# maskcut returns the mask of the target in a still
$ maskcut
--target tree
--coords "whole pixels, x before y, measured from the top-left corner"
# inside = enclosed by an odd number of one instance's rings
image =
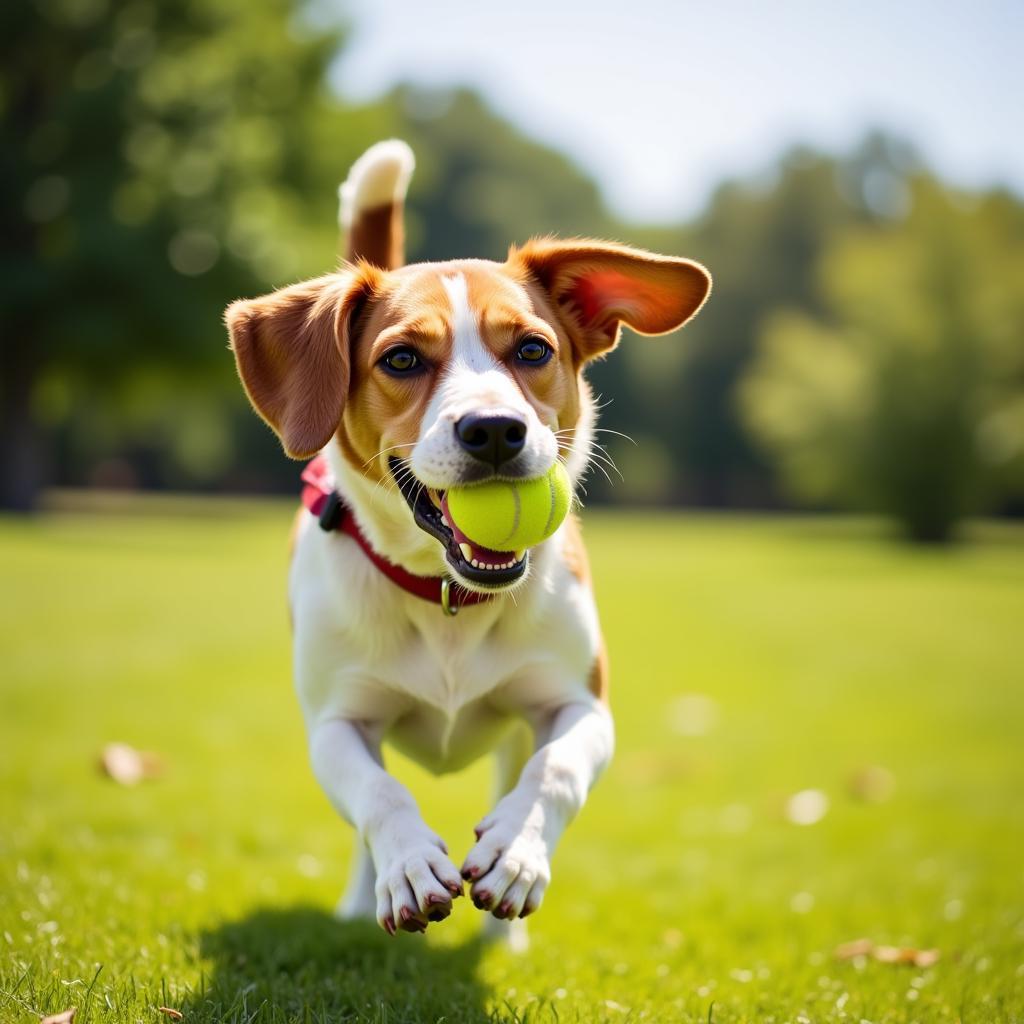
[[[252,5],[242,0],[140,0],[110,5],[104,0],[34,0],[5,5],[2,20],[4,142],[0,162],[3,195],[0,297],[5,318],[0,374],[0,506],[29,509],[48,473],[39,413],[58,383],[106,397],[118,383],[160,369],[201,376],[224,359],[220,315],[227,299],[321,269],[334,255],[334,187],[338,169],[371,139],[350,130],[323,86],[325,70],[341,42],[338,30],[304,28],[287,0]],[[165,376],[165,386],[183,388],[186,382]],[[373,129],[388,133],[386,116]]]
[[[911,183],[908,217],[848,232],[836,240],[823,258],[820,275],[826,307],[821,317],[793,311],[775,315],[763,333],[759,355],[744,383],[742,398],[747,421],[776,459],[786,484],[799,500],[878,510],[896,519],[913,540],[938,543],[950,539],[959,520],[969,512],[1024,493],[1024,207],[1006,193],[970,196],[954,194],[923,174]]]

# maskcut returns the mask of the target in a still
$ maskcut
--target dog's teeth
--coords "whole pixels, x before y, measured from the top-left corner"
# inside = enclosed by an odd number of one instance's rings
[[[464,542],[459,544],[460,551],[467,562],[472,562],[472,549],[470,544]]]
[[[476,568],[481,568],[481,564],[474,558],[475,559],[471,559],[471,565]]]
[[[521,562],[525,556],[526,552],[524,548],[524,550],[517,551],[513,554],[515,554],[515,562]]]

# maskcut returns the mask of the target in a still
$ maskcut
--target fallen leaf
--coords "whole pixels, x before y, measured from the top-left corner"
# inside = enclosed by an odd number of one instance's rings
[[[78,1009],[73,1007],[62,1012],[41,1018],[41,1024],[71,1024]]]
[[[866,938],[860,938],[840,945],[835,949],[834,954],[837,959],[844,960],[852,959],[859,956],[867,956],[872,952],[873,944],[871,940]]]
[[[915,949],[883,945],[874,947],[873,952],[874,958],[880,962],[898,964],[914,964],[917,953]]]
[[[861,957],[872,956],[877,962],[900,965],[910,965],[922,968],[933,966],[941,957],[938,949],[918,949],[911,947],[901,947],[886,945],[876,945],[870,939],[862,938],[837,946],[833,953],[837,959],[846,960]]]
[[[184,1018],[182,1012],[176,1009],[162,1006],[158,1007],[158,1011],[175,1021],[180,1021]]]
[[[894,778],[891,772],[884,767],[877,765],[867,765],[855,771],[848,779],[848,789],[850,796],[857,800],[868,803],[881,803],[891,798],[895,785]]]
[[[163,761],[157,753],[138,750],[124,743],[109,743],[104,747],[100,757],[100,768],[110,778],[119,784],[127,786],[134,785],[143,780],[158,777],[163,772]]]

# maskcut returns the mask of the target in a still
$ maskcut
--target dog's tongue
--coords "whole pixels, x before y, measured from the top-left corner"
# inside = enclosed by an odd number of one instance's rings
[[[451,530],[467,562],[498,568],[513,565],[518,560],[515,552],[507,551],[496,551],[477,544],[469,539],[461,530],[455,522],[448,507],[447,496],[443,494],[440,499],[441,509],[446,523]]]

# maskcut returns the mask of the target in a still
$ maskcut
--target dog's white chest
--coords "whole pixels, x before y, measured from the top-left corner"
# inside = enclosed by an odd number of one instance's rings
[[[364,644],[356,633],[335,649],[345,654],[325,671],[299,672],[300,695],[318,717],[328,713],[377,725],[386,739],[415,760],[436,772],[459,769],[493,746],[499,732],[507,723],[510,713],[492,700],[521,663],[501,646],[486,639],[461,637],[446,621],[425,636],[414,629],[395,630],[388,643],[381,645],[378,636]]]
[[[314,528],[301,534],[292,567],[291,601],[294,620],[296,685],[308,722],[334,717],[364,722],[434,772],[458,769],[494,746],[499,732],[530,707],[563,697],[569,688],[580,684],[593,660],[597,627],[591,604],[582,607],[560,594],[550,610],[528,614],[523,604],[506,604],[510,598],[462,609],[456,619],[445,618],[440,607],[405,594],[384,577],[347,538],[327,537]]]
[[[379,663],[371,670],[391,693],[402,693],[407,697],[404,710],[387,725],[386,737],[411,757],[437,771],[452,770],[462,767],[493,745],[496,733],[507,723],[508,710],[500,707],[491,699],[510,679],[520,666],[520,659],[511,656],[502,643],[472,635],[477,631],[470,629],[463,634],[448,621],[437,623],[437,629],[407,638],[404,648],[394,659]]]

